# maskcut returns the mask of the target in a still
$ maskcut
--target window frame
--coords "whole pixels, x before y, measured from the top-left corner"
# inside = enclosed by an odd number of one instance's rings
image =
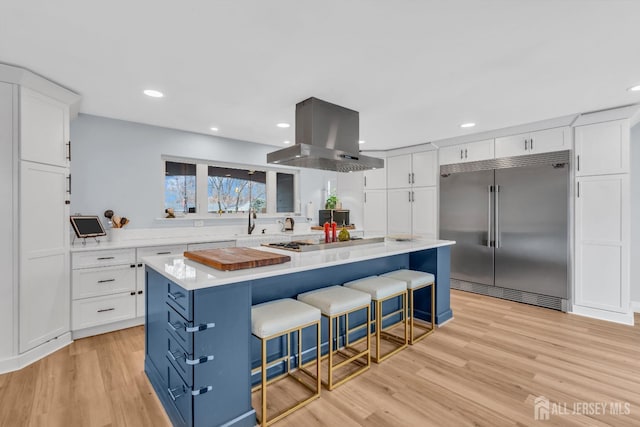
[[[266,166],[235,163],[204,159],[200,159],[167,155],[161,155],[162,187],[161,212],[165,212],[165,180],[166,162],[192,163],[196,165],[196,213],[186,213],[176,212],[177,217],[192,219],[202,218],[207,219],[231,219],[244,217],[247,213],[226,213],[208,212],[208,170],[209,166],[261,171],[266,172],[266,187],[265,191],[266,203],[266,213],[257,214],[261,217],[299,216],[301,207],[300,202],[300,170],[296,168]],[[294,212],[277,212],[277,173],[285,173],[293,175],[293,202]]]

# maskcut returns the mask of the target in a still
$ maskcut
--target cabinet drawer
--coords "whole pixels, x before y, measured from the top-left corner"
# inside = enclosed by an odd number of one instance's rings
[[[131,248],[132,249],[122,249],[112,250],[94,251],[80,252],[72,254],[72,268],[75,269],[106,266],[130,264],[135,264],[135,249]]]
[[[235,240],[231,240],[227,241],[210,242],[190,244],[188,246],[188,251],[200,250],[213,249],[222,248],[235,247],[236,245]]]
[[[192,311],[192,293],[186,290],[167,279],[167,293],[166,302],[178,312],[183,317],[188,321],[193,320]]]
[[[128,293],[118,294],[119,295],[89,298],[72,302],[72,329],[77,330],[123,320],[135,318],[136,298]]]
[[[135,264],[130,265],[95,268],[81,269],[73,270],[72,278],[73,288],[73,299],[81,299],[85,298],[111,294],[135,291],[136,287],[136,273]]]
[[[192,352],[186,351],[179,342],[178,343],[172,334],[168,334],[167,343],[167,353],[166,357],[183,379],[188,386],[192,387],[194,383],[193,379],[199,366],[212,364],[214,360],[214,354],[199,354]],[[204,348],[211,350],[212,346],[208,345]]]
[[[186,328],[191,324],[171,307],[167,305],[167,320],[166,329],[170,337],[171,337],[185,349],[187,353],[191,353],[193,349],[193,334],[187,332]]]
[[[140,248],[137,249],[137,262],[141,262],[142,257],[164,255],[182,255],[187,249],[187,245],[166,245],[164,246],[159,246]]]
[[[167,377],[168,379],[166,392],[170,402],[177,410],[180,416],[182,417],[183,425],[192,425],[192,399],[193,401],[192,389],[184,383],[182,379],[173,366],[170,363],[167,367]]]

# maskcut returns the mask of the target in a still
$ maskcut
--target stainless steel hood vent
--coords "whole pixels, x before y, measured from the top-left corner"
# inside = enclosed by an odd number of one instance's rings
[[[295,129],[296,133],[295,145],[267,154],[267,162],[274,164],[346,172],[383,168],[385,163],[382,159],[360,155],[359,150],[359,113],[355,111],[312,97],[297,104]]]

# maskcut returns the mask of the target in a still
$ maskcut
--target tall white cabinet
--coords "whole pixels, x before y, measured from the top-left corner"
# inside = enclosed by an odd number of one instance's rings
[[[367,236],[372,236],[387,235],[387,168],[368,170],[363,173],[363,186],[364,190],[363,199],[363,229]]]
[[[433,150],[391,157],[387,158],[387,182],[388,186],[387,197],[387,230],[389,234],[410,234],[426,238],[436,238],[438,234],[438,199],[437,195],[438,169],[438,152]]]
[[[575,145],[574,160],[576,180],[575,197],[575,261],[574,312],[624,323],[633,323],[633,315],[630,305],[630,182],[629,154],[630,122],[628,118],[580,125],[575,127]]]
[[[0,372],[17,369],[53,351],[70,342],[70,289],[68,212],[71,181],[69,173],[70,150],[69,135],[70,106],[79,101],[79,96],[30,72],[16,67],[0,65],[0,144],[2,148],[2,179],[0,183],[0,192],[5,203],[1,219],[0,238],[2,242],[2,270],[10,278],[0,283],[3,299],[0,321],[3,325],[0,341]]]

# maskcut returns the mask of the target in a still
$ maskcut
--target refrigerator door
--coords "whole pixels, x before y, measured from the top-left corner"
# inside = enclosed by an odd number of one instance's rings
[[[493,199],[490,189],[494,180],[494,170],[489,170],[472,172],[454,173],[440,177],[440,239],[456,240],[456,244],[451,247],[451,278],[494,286],[494,250],[491,246],[492,211]]]
[[[495,181],[497,189],[496,216],[495,282],[496,286],[563,298],[568,298],[568,203],[569,167],[556,168],[549,166],[522,167],[495,170]]]

